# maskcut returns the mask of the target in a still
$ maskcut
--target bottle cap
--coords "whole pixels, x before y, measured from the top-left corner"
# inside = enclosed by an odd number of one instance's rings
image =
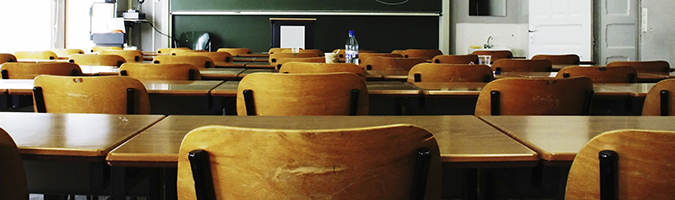
[[[349,35],[352,36],[354,35],[354,31],[353,30],[349,30]]]

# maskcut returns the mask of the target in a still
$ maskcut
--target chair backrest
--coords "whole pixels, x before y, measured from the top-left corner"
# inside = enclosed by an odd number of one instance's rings
[[[17,61],[16,57],[12,54],[6,53],[0,53],[0,64],[7,62],[17,62]]]
[[[208,32],[196,31],[192,31],[188,32],[184,32],[179,35],[179,38],[177,46],[182,47],[187,47],[193,50],[206,50],[210,51],[211,45],[210,35]]]
[[[211,59],[214,63],[216,65],[219,63],[226,63],[228,64],[233,62],[233,57],[230,53],[226,52],[216,52],[196,51],[172,51],[171,55],[182,56],[203,56],[211,58]]]
[[[345,62],[346,58],[345,57],[346,50],[344,49],[335,49],[331,52],[333,53],[337,53],[338,59],[338,61],[343,62]],[[361,54],[362,53],[377,53],[377,52],[373,50],[359,49],[358,53]],[[359,56],[359,61],[362,62],[364,61],[360,59],[360,55]]]
[[[178,49],[181,50],[190,50],[190,48],[184,47],[178,47],[174,48],[159,48],[157,51],[157,53],[162,54],[170,54],[172,50]]]
[[[233,56],[237,56],[247,54],[252,54],[252,51],[248,48],[220,48],[216,51],[219,52],[227,52],[231,54]]]
[[[0,128],[0,199],[6,200],[15,199],[28,199],[27,182],[25,171],[20,153],[13,139],[4,129]]]
[[[282,66],[286,63],[291,62],[299,62],[318,63],[325,63],[325,57],[291,57],[287,58],[278,58],[275,66],[276,70],[280,70]]]
[[[123,50],[123,48],[118,46],[94,46],[91,51],[92,52],[99,52],[105,50]]]
[[[70,56],[70,58],[69,62],[74,63],[80,65],[103,66],[120,66],[127,61],[125,60],[122,56],[116,55],[109,55],[87,54],[75,54]]]
[[[313,53],[320,57],[322,57],[324,56],[324,52],[318,49],[301,49],[297,52],[300,53]],[[293,53],[293,49],[284,49],[280,52],[287,53]]]
[[[578,65],[580,64],[580,60],[579,56],[575,54],[555,55],[545,55],[541,54],[543,55],[536,55],[531,58],[532,60],[543,59],[548,59],[554,65]]]
[[[637,82],[637,73],[635,69],[629,66],[600,67],[578,66],[563,67],[556,75],[557,78],[563,78],[583,76],[589,77],[595,83],[633,83]]]
[[[317,54],[313,53],[290,53],[282,52],[278,52],[273,54],[272,54],[269,56],[268,61],[270,64],[271,65],[275,65],[280,58],[302,58],[315,57],[319,57]]]
[[[117,55],[121,56],[128,62],[143,62],[143,55],[141,51],[139,50],[104,50],[99,52],[99,54],[104,55]]]
[[[675,191],[671,188],[675,187],[675,166],[672,162],[675,158],[675,132],[671,131],[639,130],[616,130],[603,133],[590,140],[576,155],[570,169],[565,192],[565,199],[570,200],[585,199],[639,199],[662,200],[674,199]]]
[[[493,80],[493,74],[491,69],[486,65],[453,64],[419,63],[409,70],[407,82],[489,82]]]
[[[84,54],[84,51],[80,49],[51,49],[52,52],[56,53],[58,57],[69,57],[74,54]]]
[[[292,49],[290,48],[271,48],[268,50],[268,54],[271,54],[269,55],[281,52],[287,49]]]
[[[563,79],[544,77],[538,77],[536,78],[502,78],[490,82],[484,87],[479,95],[476,105],[475,111],[475,115],[587,115],[590,111],[590,105],[593,92],[593,84],[589,77],[579,77]]]
[[[377,57],[375,56],[385,57],[389,57],[402,58],[404,57],[400,54],[382,53],[359,53],[359,58],[360,62],[364,62],[371,57]]]
[[[389,53],[394,54],[398,54],[402,56],[404,55],[402,55],[403,51],[406,51],[404,50],[393,50]]]
[[[35,112],[59,113],[94,113],[117,114],[150,114],[150,106],[147,92],[143,84],[134,78],[119,76],[106,76],[94,77],[78,76],[74,77],[62,76],[40,75],[35,78],[33,93]]]
[[[667,73],[671,71],[670,66],[668,62],[666,61],[658,60],[660,61],[618,61],[612,62],[607,64],[607,67],[614,66],[628,66],[632,67],[636,69],[638,73],[648,72]]]
[[[457,64],[469,64],[473,63],[474,64],[478,64],[478,55],[439,55],[432,58],[432,62],[435,63]]]
[[[440,55],[444,55],[443,54],[440,50],[436,49],[405,49],[401,54],[406,58],[421,58],[426,60],[430,60],[436,56]]]
[[[212,59],[208,57],[204,56],[180,56],[162,55],[158,55],[160,56],[155,56],[154,60],[153,58],[153,63],[158,64],[172,64],[185,63],[193,65],[199,68],[212,68],[214,67],[214,63]]]
[[[122,76],[128,76],[140,80],[201,80],[201,76],[199,70],[196,66],[189,64],[184,63],[170,64],[162,64],[140,63],[124,63],[120,68],[119,74]]]
[[[61,62],[40,62],[36,63],[32,62],[9,62],[3,64],[0,68],[2,75],[2,79],[33,79],[39,75],[50,75],[73,76],[79,76],[83,75],[81,69],[77,64]]]
[[[441,168],[437,141],[431,133],[414,125],[397,124],[384,126],[344,129],[312,130],[299,130],[244,128],[212,125],[198,128],[189,132],[182,141],[179,153],[177,183],[178,198],[183,200],[194,199],[340,199],[440,199],[441,179]]]
[[[647,94],[643,105],[642,114],[648,116],[648,115],[655,116],[661,115],[664,116],[675,116],[675,79],[666,79],[659,82],[652,87]]]
[[[254,73],[246,76],[239,82],[237,97],[237,115],[274,115],[278,116],[291,115],[367,115],[369,103],[368,91],[362,78],[353,73],[343,72],[336,73],[306,74],[266,73]]]
[[[501,59],[494,62],[490,67],[496,72],[552,72],[552,65],[550,60],[544,59],[535,60],[521,59]]]
[[[297,62],[289,62],[284,64],[283,68],[280,69],[279,73],[320,73],[343,72],[349,72],[354,73],[365,79],[365,71],[359,66],[352,63],[319,63]]]
[[[53,60],[58,58],[57,54],[51,51],[16,51],[15,53],[14,51],[14,56],[18,59],[28,59],[47,60]]]
[[[493,63],[498,60],[501,59],[508,59],[513,58],[513,55],[511,51],[507,50],[497,50],[493,51],[489,50],[477,50],[473,52],[472,51],[472,55],[491,55],[491,60]]]
[[[367,70],[401,70],[406,71],[411,69],[415,65],[421,63],[425,63],[427,60],[419,58],[408,58],[386,57],[381,57],[377,56],[375,57],[371,57],[364,61],[360,63],[361,67]]]

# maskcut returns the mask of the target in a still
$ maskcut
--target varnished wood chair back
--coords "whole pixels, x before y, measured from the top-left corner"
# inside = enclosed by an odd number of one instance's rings
[[[182,141],[179,153],[177,182],[178,198],[183,200],[202,199],[390,199],[440,199],[441,179],[441,167],[437,141],[431,133],[413,125],[398,124],[382,126],[346,129],[298,130],[247,128],[212,125],[198,128],[189,132]]]
[[[294,57],[291,57],[287,58],[278,58],[275,66],[276,70],[280,70],[282,66],[286,63],[291,62],[298,62],[317,63],[325,63],[325,57],[300,57],[302,58]]]
[[[12,54],[6,53],[0,53],[0,64],[7,62],[17,62],[17,58]]]
[[[80,68],[77,64],[61,62],[40,62],[36,63],[32,62],[9,62],[3,64],[0,68],[2,75],[2,79],[33,79],[39,75],[50,75],[73,76],[79,76],[83,75],[83,74]]]
[[[346,50],[344,49],[335,49],[331,52],[333,53],[337,53],[339,63],[340,62],[345,62],[346,58],[345,57]],[[373,50],[359,49],[358,52],[359,54],[364,53],[377,53],[377,52]],[[359,57],[359,61],[362,62],[363,62],[362,58],[361,60],[359,55]]]
[[[555,55],[547,55],[539,54],[541,55],[536,55],[531,58],[532,60],[543,59],[548,59],[554,65],[579,65],[580,63],[580,58],[579,56],[575,54]]]
[[[74,77],[62,76],[41,75],[35,78],[33,93],[35,112],[59,113],[94,113],[117,114],[150,114],[150,108],[148,95],[144,85],[136,79],[130,77],[116,76],[102,76],[96,77],[76,76]]]
[[[7,200],[18,199],[29,199],[27,188],[27,180],[22,158],[17,146],[12,138],[4,129],[0,128],[0,199]]]
[[[157,51],[158,54],[170,54],[172,50],[178,49],[179,50],[190,50],[190,48],[186,47],[177,47],[175,48],[159,48]]]
[[[292,49],[290,48],[271,48],[268,50],[268,54],[272,55],[273,54],[283,52],[281,51],[288,49]]]
[[[180,56],[162,55],[158,55],[160,56],[155,56],[154,60],[153,58],[153,63],[158,64],[177,64],[184,63],[193,65],[199,68],[212,68],[214,67],[214,63],[212,59],[208,57],[204,56]]]
[[[490,67],[496,72],[552,72],[552,65],[550,60],[544,59],[535,60],[523,59],[501,59],[494,62]]]
[[[402,56],[404,55],[402,55],[403,51],[406,51],[404,50],[393,50],[389,53],[394,54],[398,54]]]
[[[128,62],[143,62],[144,58],[142,52],[139,50],[104,50],[99,52],[99,54],[104,55],[117,55],[121,56]]]
[[[26,59],[45,60],[54,60],[58,58],[57,54],[51,51],[16,51],[15,53],[14,51],[14,56],[18,59]]]
[[[297,52],[300,53],[313,53],[320,57],[322,57],[324,56],[324,52],[318,49],[301,49]],[[293,53],[293,49],[284,49],[280,52],[287,53]]]
[[[642,115],[649,116],[675,116],[675,79],[666,79],[659,82],[652,87],[648,92],[645,98],[642,111]]]
[[[280,52],[276,52],[278,53],[271,54],[268,59],[268,61],[270,64],[271,65],[276,65],[279,59],[284,58],[304,58],[315,57],[319,57],[317,54],[313,53],[292,53]]]
[[[670,64],[666,61],[658,60],[660,61],[618,61],[612,62],[607,64],[607,67],[614,66],[628,66],[632,67],[636,69],[638,73],[667,73],[671,71]]]
[[[84,51],[80,49],[52,49],[49,51],[51,51],[57,54],[58,57],[69,57],[74,54],[84,54]]]
[[[419,63],[409,70],[407,82],[489,82],[493,80],[493,74],[491,69],[486,65],[453,64]]]
[[[476,55],[439,55],[432,58],[432,62],[435,63],[456,64],[469,64],[473,63],[474,64],[478,64],[478,56]]]
[[[209,57],[213,61],[215,66],[217,66],[225,64],[231,64],[233,61],[233,57],[230,53],[226,52],[217,52],[195,51],[172,51],[172,55],[181,56],[202,56]]]
[[[382,57],[389,57],[402,58],[404,57],[400,54],[382,53],[359,53],[359,58],[360,62],[364,62],[370,58],[371,57],[377,57],[375,56]]]
[[[501,59],[509,59],[513,58],[513,55],[511,51],[507,50],[497,50],[493,51],[489,50],[477,50],[473,52],[472,51],[472,55],[491,55],[491,62],[493,63]]]
[[[535,78],[502,78],[490,82],[484,87],[479,95],[476,105],[475,111],[475,115],[588,115],[590,111],[590,105],[593,92],[593,84],[590,78],[586,77],[577,77],[564,79],[544,77],[539,77]]]
[[[570,66],[562,68],[557,74],[556,77],[559,78],[563,78],[583,76],[589,77],[595,83],[637,83],[637,71],[633,68],[629,66],[600,67],[582,66]]]
[[[427,62],[427,60],[419,58],[408,58],[386,57],[381,57],[377,56],[375,57],[371,57],[364,61],[360,63],[361,67],[367,70],[400,70],[407,71],[411,69],[414,65]]]
[[[118,46],[94,46],[91,51],[92,52],[99,52],[105,50],[123,50],[123,48]]]
[[[239,82],[237,97],[237,115],[268,115],[283,116],[306,115],[367,115],[369,103],[368,91],[362,78],[353,73],[343,72],[335,73],[305,74],[265,73],[254,73],[246,76]]]
[[[134,78],[140,80],[201,80],[201,75],[198,68],[193,65],[184,63],[170,64],[163,64],[141,63],[124,63],[120,68],[119,74],[122,76],[126,76]]]
[[[675,132],[671,131],[641,130],[615,130],[598,135],[588,142],[576,155],[569,172],[565,194],[565,199],[569,200],[632,199],[668,200],[675,197],[675,171]]]
[[[227,52],[231,54],[232,56],[236,56],[248,54],[252,54],[252,50],[251,50],[248,48],[220,48],[216,51],[219,52]]]
[[[109,55],[87,54],[75,54],[70,56],[70,60],[69,61],[70,63],[74,63],[79,65],[100,66],[120,66],[127,61],[122,56],[116,55]]]
[[[283,68],[280,69],[279,73],[289,73],[293,74],[298,73],[320,73],[343,72],[349,72],[354,73],[361,77],[361,78],[365,79],[365,72],[362,68],[355,64],[351,63],[320,63],[298,62],[289,62],[284,64]]]
[[[404,58],[421,58],[426,60],[430,60],[436,56],[440,55],[444,55],[443,54],[440,50],[436,49],[406,49],[400,54],[402,54]]]

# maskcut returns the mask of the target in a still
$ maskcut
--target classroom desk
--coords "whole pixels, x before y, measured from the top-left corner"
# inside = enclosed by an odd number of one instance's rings
[[[410,82],[410,84],[421,90],[422,94],[426,96],[478,96],[487,83],[483,82]],[[649,89],[655,84],[653,83],[596,83],[594,86],[594,96],[599,97],[615,97],[644,96]]]
[[[204,80],[239,80],[239,79],[238,75],[245,70],[247,69],[243,68],[200,68],[200,73],[203,81]]]
[[[531,167],[536,165],[539,159],[536,153],[493,128],[473,116],[290,116],[268,117],[257,116],[253,117],[241,116],[184,116],[172,115],[154,125],[108,154],[106,160],[112,166],[141,167],[176,167],[180,144],[185,134],[195,128],[207,125],[222,125],[263,128],[316,129],[351,128],[403,123],[408,124],[414,124],[424,128],[433,133],[439,144],[442,162],[451,166],[512,167]]]
[[[141,81],[145,86],[149,94],[155,94],[179,96],[205,96],[209,95],[209,91],[224,82],[222,81]],[[6,89],[9,95],[32,95],[33,83],[34,79],[0,79],[0,89]]]
[[[599,134],[608,131],[620,129],[630,129],[675,130],[675,117],[669,116],[480,116],[480,118],[517,140],[534,150],[540,155],[545,164],[557,165],[555,164],[570,165],[576,154],[590,139]]]

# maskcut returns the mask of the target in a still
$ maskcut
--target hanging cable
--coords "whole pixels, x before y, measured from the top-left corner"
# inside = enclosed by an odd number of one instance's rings
[[[410,1],[409,0],[405,0],[400,2],[391,3],[389,2],[385,2],[381,0],[374,0],[377,2],[385,5],[394,6],[401,5],[406,3]]]

